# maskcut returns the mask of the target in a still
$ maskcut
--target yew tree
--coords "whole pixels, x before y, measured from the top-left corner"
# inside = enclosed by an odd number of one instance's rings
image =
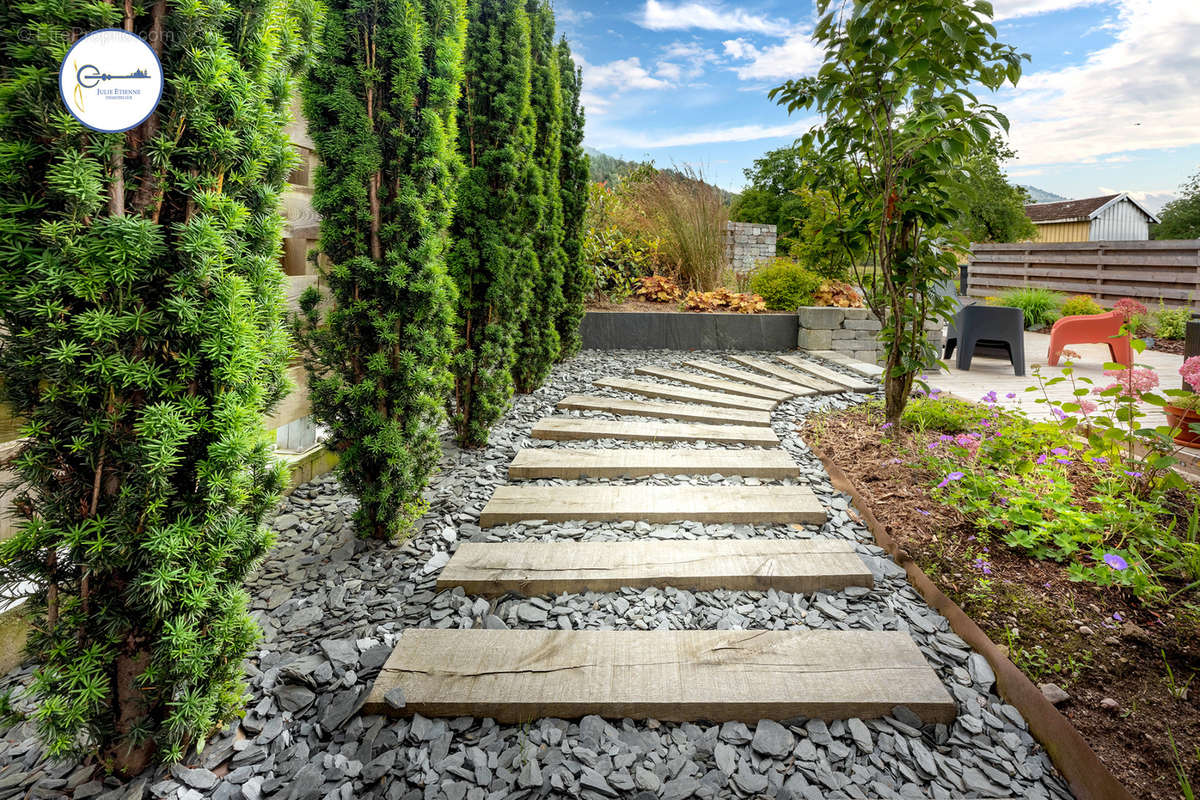
[[[997,40],[991,4],[982,0],[819,0],[813,39],[824,48],[824,62],[815,75],[791,80],[769,94],[791,112],[808,109],[820,113],[824,121],[800,139],[801,156],[811,163],[810,184],[831,191],[835,210],[824,234],[838,237],[848,253],[858,254],[854,266],[871,308],[882,324],[887,421],[897,423],[919,373],[937,357],[925,334],[926,320],[951,314],[954,302],[933,292],[937,285],[956,277],[956,248],[966,243],[954,240],[949,228],[966,209],[953,189],[963,176],[965,160],[988,145],[994,132],[1007,129],[1007,120],[993,105],[981,102],[974,92],[976,85],[993,91],[1020,79],[1024,55]]]
[[[563,218],[562,246],[564,253],[562,288],[562,305],[556,321],[560,340],[560,359],[575,355],[581,347],[580,327],[584,312],[585,300],[591,289],[591,272],[583,262],[583,244],[589,187],[589,158],[583,148],[585,116],[581,100],[582,88],[582,70],[573,60],[569,44],[564,37],[557,46],[561,86],[563,115],[559,180]]]
[[[456,330],[459,342],[453,365],[455,384],[450,416],[460,445],[474,447],[486,444],[490,428],[505,412],[515,389],[512,375],[520,333],[528,314],[528,298],[539,263],[530,237],[539,215],[528,188],[535,185],[533,153],[536,139],[536,123],[531,102],[531,30],[525,0],[471,0],[469,6],[463,89],[459,105],[459,151],[464,161],[451,235],[453,242],[447,263],[458,290]]]
[[[455,289],[445,266],[458,160],[456,118],[462,73],[465,21],[464,0],[328,0],[323,35],[304,90],[305,115],[320,163],[315,176],[313,207],[322,215],[320,249],[328,263],[323,269],[329,286],[328,311],[322,310],[322,293],[314,289],[301,299],[305,315],[297,329],[304,348],[314,415],[328,427],[328,445],[340,456],[337,470],[342,484],[360,499],[355,521],[360,535],[386,539],[402,534],[423,511],[422,492],[441,455],[438,427],[445,421],[445,403],[453,384],[451,372]]]
[[[31,0],[0,4],[0,359],[4,396],[21,422],[22,441],[14,458],[16,533],[0,545],[0,567],[7,592],[25,594],[31,621],[27,652],[38,664],[29,690],[37,701],[32,717],[51,758],[86,750],[120,773],[137,773],[158,753],[171,761],[238,712],[244,701],[242,662],[258,635],[242,585],[271,541],[261,519],[275,505],[285,479],[261,420],[286,391],[285,369],[289,353],[280,253],[283,228],[278,199],[294,159],[285,131],[296,23],[275,0],[116,3]],[[142,125],[126,133],[102,134],[85,128],[64,109],[56,84],[59,64],[80,32],[116,26],[144,37],[160,58],[167,80],[160,106]]]

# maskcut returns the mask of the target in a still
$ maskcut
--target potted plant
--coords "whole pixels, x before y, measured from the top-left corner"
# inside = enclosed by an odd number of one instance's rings
[[[1181,392],[1171,393],[1173,400],[1164,407],[1168,422],[1174,431],[1175,442],[1193,447],[1200,447],[1200,356],[1192,356],[1186,360],[1179,371],[1186,383],[1192,387],[1192,393]]]

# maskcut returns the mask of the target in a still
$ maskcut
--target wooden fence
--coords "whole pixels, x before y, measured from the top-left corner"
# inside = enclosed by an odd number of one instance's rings
[[[1123,297],[1135,298],[1149,306],[1157,306],[1160,300],[1168,307],[1200,307],[1200,240],[1056,243],[978,244],[973,247],[968,269],[968,295],[976,297],[997,296],[1012,288],[1036,286],[1071,294],[1087,294],[1108,307]]]

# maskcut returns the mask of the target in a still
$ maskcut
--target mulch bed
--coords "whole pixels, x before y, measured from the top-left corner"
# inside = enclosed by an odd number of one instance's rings
[[[886,530],[950,598],[960,605],[1035,683],[1055,683],[1067,690],[1072,698],[1060,707],[1108,768],[1135,797],[1171,800],[1181,797],[1168,738],[1173,737],[1194,789],[1200,786],[1200,677],[1183,700],[1168,690],[1167,662],[1178,686],[1200,672],[1200,616],[1189,616],[1169,608],[1145,608],[1123,591],[1071,582],[1063,565],[1034,560],[993,537],[989,545],[990,588],[979,584],[983,576],[973,562],[979,547],[973,525],[956,509],[942,505],[928,493],[940,477],[897,461],[907,452],[919,452],[936,434],[901,432],[899,440],[882,441],[877,421],[862,407],[811,419],[803,430],[804,438],[842,468],[859,489]]]
[[[712,313],[737,313],[735,312],[713,312],[691,311],[681,309],[679,303],[657,303],[634,298],[622,303],[615,303],[599,301],[589,302],[586,306],[587,311],[608,311],[658,313],[684,313],[689,314]],[[756,315],[785,314],[795,314],[795,312],[775,311],[768,311],[756,312]]]

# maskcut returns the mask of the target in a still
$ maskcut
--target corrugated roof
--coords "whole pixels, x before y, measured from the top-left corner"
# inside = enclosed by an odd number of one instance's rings
[[[1030,219],[1035,223],[1061,222],[1083,220],[1090,218],[1092,214],[1120,196],[1119,194],[1076,200],[1034,204],[1025,206],[1025,210]]]

